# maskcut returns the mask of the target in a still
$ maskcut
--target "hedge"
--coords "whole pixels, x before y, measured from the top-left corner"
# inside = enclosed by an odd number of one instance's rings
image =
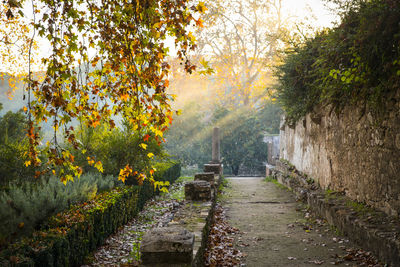
[[[0,253],[0,266],[80,266],[83,262],[86,256],[103,243],[106,238],[134,217],[143,206],[148,199],[158,193],[150,183],[145,183],[141,186],[128,186],[115,188],[110,191],[97,195],[93,200],[73,206],[68,210],[58,214],[50,218],[42,230],[35,232],[32,237],[23,239],[7,248]],[[158,170],[155,175],[155,180],[174,182],[180,175],[180,164],[172,162],[158,164]]]

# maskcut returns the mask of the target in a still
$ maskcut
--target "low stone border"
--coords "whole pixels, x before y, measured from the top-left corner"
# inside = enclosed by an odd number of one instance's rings
[[[293,191],[296,195],[297,199],[307,202],[312,212],[318,216],[326,219],[328,223],[336,227],[339,231],[348,236],[356,243],[364,248],[373,252],[382,261],[393,266],[400,266],[400,228],[399,219],[394,217],[389,216],[383,212],[353,201],[342,194],[333,192],[327,192],[322,190],[309,178],[287,163],[282,162],[278,162],[276,167],[268,169],[270,176]]]
[[[213,222],[215,206],[216,204],[216,196],[218,187],[221,181],[221,175],[215,175],[215,187],[212,186],[211,199],[207,201],[190,201],[174,215],[173,220],[168,223],[165,230],[169,228],[178,229],[185,229],[194,234],[193,256],[191,266],[204,266],[204,254],[209,234],[210,228]],[[163,266],[163,264],[151,262],[146,263],[144,261],[142,266],[155,266],[154,263],[158,266]],[[165,252],[159,251],[158,253],[164,257],[168,250],[174,251],[174,249],[165,248]],[[141,246],[141,251],[146,253],[145,247]],[[169,241],[163,243],[169,243],[173,245],[175,243]],[[181,264],[177,262],[176,263],[170,262],[169,264]],[[152,257],[158,257],[153,252]],[[157,235],[157,231],[153,234]]]

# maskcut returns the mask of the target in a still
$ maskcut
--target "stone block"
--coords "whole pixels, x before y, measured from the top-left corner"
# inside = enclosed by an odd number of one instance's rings
[[[215,176],[214,172],[208,172],[206,173],[201,173],[195,174],[194,179],[195,181],[200,180],[209,182],[211,185],[212,186],[213,186],[215,182],[215,177],[213,176]]]
[[[274,172],[273,174],[275,168],[274,166],[267,164],[266,167],[266,174],[267,178],[269,176],[273,176]]]
[[[205,173],[212,172],[215,174],[220,175],[222,174],[222,169],[221,164],[204,164],[204,171]]]
[[[197,201],[195,200],[202,201],[207,201],[211,199],[211,185],[208,181],[196,180],[198,181],[187,182],[185,185],[185,199],[188,200],[192,200]]]
[[[174,227],[155,228],[144,235],[142,240],[140,249],[141,253],[141,259],[144,266],[155,266],[161,264],[191,264],[193,257],[194,234],[181,227],[174,226]]]

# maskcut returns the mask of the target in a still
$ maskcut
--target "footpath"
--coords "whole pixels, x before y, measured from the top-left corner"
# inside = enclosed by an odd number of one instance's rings
[[[334,265],[343,266],[383,266],[377,262],[369,252],[365,252],[322,220],[313,218],[307,211],[305,204],[296,201],[293,193],[278,184],[266,181],[263,177],[243,177],[237,178],[228,178],[229,182],[221,201],[222,206],[226,209],[226,214],[230,225],[239,229],[240,234],[235,235],[235,248],[241,251],[246,256],[243,261],[242,266],[254,267],[273,266],[330,266]]]

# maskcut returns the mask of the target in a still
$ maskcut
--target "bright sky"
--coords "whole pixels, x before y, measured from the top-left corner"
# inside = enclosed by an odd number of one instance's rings
[[[332,27],[332,21],[336,21],[336,17],[324,6],[324,0],[283,0],[283,7],[285,10],[285,15],[292,17],[293,20],[296,20],[296,16],[300,21],[304,21],[305,16],[309,18],[314,17],[307,22],[315,28],[328,27]],[[50,52],[49,45],[46,39],[38,39],[41,48],[39,53],[43,56],[47,56]],[[174,55],[175,53],[174,43],[172,39],[167,41],[167,44],[170,48],[171,55]],[[32,11],[31,10],[31,6],[27,4],[25,6],[25,13],[29,18]]]
[[[333,26],[332,22],[337,20],[337,16],[334,16],[324,5],[324,1],[320,0],[285,0],[283,1],[285,13],[294,15],[300,18],[309,17],[310,15],[310,10],[315,20],[309,22],[314,26],[319,28],[324,27],[329,27]]]

